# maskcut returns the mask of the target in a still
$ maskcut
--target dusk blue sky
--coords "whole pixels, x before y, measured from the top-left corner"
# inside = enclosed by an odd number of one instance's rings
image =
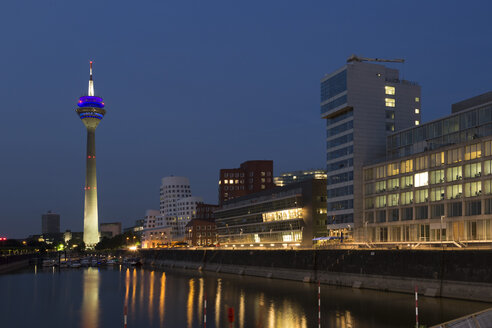
[[[89,59],[94,60],[95,94],[104,97],[107,113],[96,133],[100,222],[122,221],[124,226],[132,225],[148,209],[158,209],[160,179],[170,174],[190,177],[193,194],[211,203],[217,203],[218,169],[238,167],[241,162],[252,159],[273,159],[275,174],[291,170],[325,167],[325,123],[319,116],[319,83],[323,75],[341,67],[352,52],[366,57],[405,58],[407,63],[394,66],[401,69],[405,79],[419,82],[422,87],[422,111],[425,122],[449,113],[451,103],[492,90],[491,4],[484,1],[265,1],[4,1],[0,7],[1,76],[0,91],[3,124],[0,130],[1,172],[0,205],[0,235],[19,237],[40,233],[42,213],[51,210],[61,214],[61,228],[82,231],[83,223],[86,130],[74,111],[78,99],[87,89]]]

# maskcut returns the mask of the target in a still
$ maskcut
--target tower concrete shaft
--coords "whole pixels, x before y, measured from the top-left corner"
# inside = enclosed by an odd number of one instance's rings
[[[90,62],[90,77],[89,82],[88,95],[80,97],[76,111],[85,126],[87,130],[86,172],[85,186],[84,221],[84,229],[83,240],[87,247],[92,248],[99,242],[98,207],[97,190],[96,161],[95,131],[106,112],[104,108],[104,103],[102,98],[94,96],[94,86],[92,78],[92,62]]]
[[[96,168],[96,158],[95,135],[95,127],[87,127],[87,146],[86,169],[85,192],[84,219],[84,230],[83,239],[86,246],[91,247],[99,242],[98,219],[97,181]]]

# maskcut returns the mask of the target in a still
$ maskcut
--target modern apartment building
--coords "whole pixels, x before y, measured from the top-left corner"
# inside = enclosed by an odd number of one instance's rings
[[[364,222],[360,233],[367,242],[392,242],[477,243],[492,240],[491,222],[492,218],[492,91],[453,105],[453,114],[431,122],[403,130],[388,136],[388,160],[364,167]]]
[[[313,170],[307,170],[301,171],[303,170],[282,173],[279,177],[274,177],[274,184],[279,187],[281,187],[291,183],[302,181],[310,179],[326,179],[326,170],[315,169]]]
[[[234,247],[264,247],[295,246],[312,247],[314,237],[326,236],[326,179],[310,179],[263,191],[230,200],[224,203],[221,209],[214,212],[217,229],[219,244]]]
[[[415,83],[401,79],[398,70],[378,64],[350,60],[346,65],[327,75],[321,81],[321,118],[326,120],[327,142],[326,152],[327,174],[327,205],[328,227],[331,235],[343,235],[349,239],[353,236],[354,229],[362,226],[363,219],[362,188],[363,190],[362,166],[379,158],[385,158],[386,150],[386,136],[396,131],[420,124],[421,118],[421,104],[420,87]]]
[[[273,176],[273,161],[269,160],[253,160],[242,163],[239,168],[225,169],[220,169],[219,186],[219,204],[223,204],[225,201],[274,187]]]

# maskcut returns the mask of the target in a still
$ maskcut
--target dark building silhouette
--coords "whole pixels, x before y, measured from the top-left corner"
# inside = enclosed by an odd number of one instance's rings
[[[60,233],[60,215],[49,211],[47,213],[42,215],[42,234],[49,234]]]

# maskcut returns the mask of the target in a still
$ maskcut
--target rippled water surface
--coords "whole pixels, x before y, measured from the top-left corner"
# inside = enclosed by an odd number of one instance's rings
[[[229,307],[234,309],[234,327],[317,327],[317,286],[313,284],[223,274],[205,273],[184,270],[160,271],[118,267],[111,268],[93,268],[64,270],[31,268],[20,273],[0,275],[0,327],[80,327],[87,328],[110,327],[123,327],[124,305],[128,307],[128,327],[203,327],[204,301],[207,298],[207,327],[230,327],[228,320]],[[355,328],[378,327],[411,327],[415,325],[414,295],[321,286],[322,327],[351,327]],[[420,302],[420,322],[429,326],[490,307],[489,303],[458,301],[421,297]]]

